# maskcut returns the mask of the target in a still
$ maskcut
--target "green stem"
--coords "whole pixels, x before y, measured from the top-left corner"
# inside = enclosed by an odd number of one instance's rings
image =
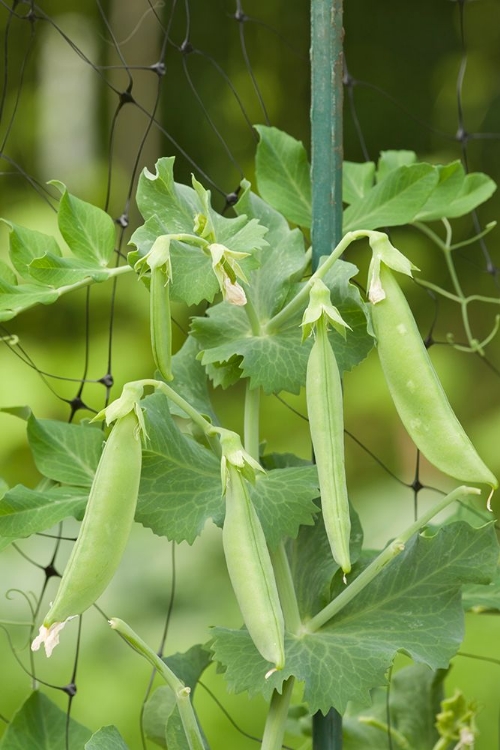
[[[390,736],[391,739],[400,750],[412,750],[412,747],[404,735],[393,727],[389,727],[386,723],[371,716],[359,716],[359,722],[368,726],[371,726],[382,731],[386,736]]]
[[[432,508],[427,511],[387,546],[357,578],[351,583],[330,603],[306,624],[307,631],[312,633],[318,630],[343,609],[372,581],[376,578],[385,567],[397,556],[404,551],[407,541],[432,519],[436,515],[453,502],[460,499],[464,496],[481,494],[480,489],[462,486],[450,493]]]
[[[250,379],[247,379],[246,386],[244,413],[244,447],[251,457],[259,462],[259,418],[260,396],[260,388],[250,388]]]
[[[278,313],[274,317],[270,319],[265,327],[265,332],[271,334],[281,329],[286,322],[304,308],[308,301],[310,290],[316,279],[321,279],[341,256],[352,242],[370,235],[370,230],[357,230],[355,231],[347,232],[324,262],[312,275],[292,300]]]
[[[261,333],[261,327],[260,320],[256,311],[248,295],[247,295],[247,301],[244,307],[247,316],[250,323],[253,336],[259,336]]]
[[[93,283],[99,283],[101,282],[96,282],[90,277],[88,277],[72,284],[65,285],[60,287],[55,290],[59,298],[66,293],[91,285]],[[113,278],[133,271],[132,267],[128,265],[125,265],[114,268],[110,268],[106,269],[109,278]],[[28,309],[27,307],[22,309]]]
[[[282,543],[274,550],[270,550],[270,555],[274,570],[285,622],[285,628],[289,633],[298,634],[302,631],[302,623],[289,562],[284,543]]]
[[[284,736],[290,701],[294,685],[294,677],[290,676],[284,683],[281,695],[275,690],[272,697],[269,711],[267,716],[261,748],[261,750],[281,750]]]
[[[157,654],[123,621],[117,618],[111,618],[109,623],[135,651],[146,659],[154,667],[174,693],[182,724],[190,750],[206,750],[190,698],[190,689],[180,680]]]

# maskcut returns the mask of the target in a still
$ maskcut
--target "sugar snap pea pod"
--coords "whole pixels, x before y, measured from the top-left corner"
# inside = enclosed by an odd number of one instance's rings
[[[61,580],[56,596],[40,628],[39,636],[33,641],[32,650],[37,650],[43,643],[48,657],[58,642],[60,631],[68,619],[82,613],[96,601],[109,584],[121,560],[133,522],[138,494],[141,469],[141,444],[138,417],[132,411],[117,420],[104,447],[91,488],[88,502],[78,538],[75,544]]]
[[[170,284],[162,268],[157,267],[152,269],[150,283],[150,331],[152,351],[155,364],[164,379],[168,381],[173,380],[172,367],[172,341],[170,299]]]
[[[228,570],[233,589],[245,624],[256,647],[264,659],[272,663],[277,670],[284,667],[284,621],[273,569],[263,530],[246,488],[246,481],[238,469],[229,462],[227,466],[226,499],[226,512],[223,530],[223,546]]]
[[[318,473],[323,519],[333,556],[346,575],[351,569],[349,544],[351,526],[345,473],[344,450],[343,398],[339,369],[327,333],[326,321],[321,317],[317,320],[315,339],[308,359],[306,381],[306,397],[310,431]]]
[[[150,331],[152,351],[155,364],[164,379],[168,381],[173,379],[171,367],[172,349],[171,317],[170,306],[170,283],[172,279],[172,271],[170,255],[170,246],[171,240],[182,235],[160,235],[156,239],[148,253],[139,259],[135,264],[134,268],[139,274],[139,279],[150,271]]]
[[[371,306],[372,323],[377,340],[377,350],[389,391],[405,428],[416,445],[427,459],[439,470],[461,481],[487,484],[496,490],[498,481],[479,456],[452,409],[425,347],[406,299],[390,270],[383,263],[380,270],[380,283],[385,296]]]

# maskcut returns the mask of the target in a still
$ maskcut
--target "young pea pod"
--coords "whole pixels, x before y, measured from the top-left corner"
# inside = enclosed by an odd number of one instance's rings
[[[133,522],[138,494],[141,471],[141,443],[138,418],[132,411],[117,420],[104,447],[91,488],[89,498],[80,532],[63,575],[54,601],[41,626],[39,636],[33,641],[32,650],[37,650],[43,642],[48,657],[58,642],[60,631],[68,619],[80,614],[93,605],[109,584],[121,560]]]
[[[167,381],[173,380],[173,376],[171,367],[172,351],[171,315],[170,306],[170,285],[172,277],[172,272],[170,254],[170,244],[175,235],[159,235],[153,244],[149,252],[136,262],[134,267],[140,278],[150,271],[150,331],[152,351],[155,364],[162,376]]]
[[[461,481],[487,484],[496,489],[499,482],[479,456],[453,411],[423,343],[411,311],[404,295],[389,269],[382,263],[380,270],[380,283],[384,296],[371,307],[372,322],[377,341],[378,354],[390,393],[403,424],[415,444],[427,459],[439,470]]]
[[[246,481],[237,467],[228,462],[227,467],[226,496],[226,512],[223,530],[223,546],[228,570],[233,589],[245,624],[256,647],[264,659],[272,663],[276,669],[282,669],[284,665],[284,621],[273,569],[263,530],[246,488]]]
[[[172,341],[170,299],[170,283],[161,267],[152,268],[150,283],[150,331],[152,351],[155,364],[163,378],[167,381],[173,380],[172,367]]]
[[[343,398],[339,369],[328,337],[326,320],[322,316],[317,320],[315,339],[308,359],[306,381],[306,397],[310,431],[318,473],[323,519],[333,556],[346,575],[351,569],[349,541],[351,526],[345,473],[344,452]]]

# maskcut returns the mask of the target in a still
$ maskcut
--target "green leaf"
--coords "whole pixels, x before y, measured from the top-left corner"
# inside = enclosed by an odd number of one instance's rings
[[[160,747],[167,748],[166,736],[165,738],[167,722],[176,708],[176,701],[174,693],[171,688],[166,685],[160,685],[153,693],[146,703],[144,707],[142,718],[142,724],[146,737]]]
[[[137,200],[142,214],[146,220],[144,225],[135,231],[130,241],[138,248],[138,253],[131,253],[129,258],[132,263],[149,251],[157,237],[163,234],[189,233],[199,240],[200,235],[195,235],[194,228],[198,217],[202,214],[207,223],[206,230],[210,236],[206,238],[208,242],[221,244],[233,251],[250,253],[250,257],[241,261],[242,270],[246,273],[258,265],[254,253],[267,244],[263,237],[267,231],[256,219],[243,216],[228,218],[222,216],[212,209],[210,202],[210,193],[194,180],[195,189],[173,182],[173,159],[159,159],[156,166],[156,176],[144,170],[139,181]],[[219,286],[213,270],[211,257],[199,247],[192,246],[187,242],[173,241],[170,246],[172,270],[171,298],[183,300],[188,305],[197,304],[205,299],[211,302],[219,291]]]
[[[59,229],[70,250],[76,257],[86,261],[93,261],[101,266],[106,266],[114,252],[115,242],[115,226],[113,220],[105,211],[70,194],[63,183],[57,180],[52,180],[49,184],[55,185],[61,193],[58,215],[58,223]]]
[[[289,135],[273,127],[258,125],[254,127],[259,134],[260,140],[257,147],[256,160],[256,175],[259,192],[262,198],[281,213],[290,221],[302,227],[311,227],[311,187],[309,166],[306,152],[302,143]]]
[[[213,424],[219,424],[209,398],[207,378],[203,367],[197,358],[199,351],[199,344],[192,336],[188,336],[181,348],[172,358],[172,369],[174,378],[169,386],[199,412],[209,417]],[[186,413],[172,402],[169,409],[171,413],[186,419]]]
[[[202,644],[196,644],[185,652],[173,654],[163,659],[167,665],[182,682],[194,692],[197,684],[202,674],[211,663],[211,654],[209,648]]]
[[[344,203],[349,204],[363,198],[373,185],[375,176],[375,166],[374,162],[357,163],[344,161],[343,168],[342,198]]]
[[[140,212],[145,220],[155,217],[165,229],[160,233],[193,233],[194,219],[199,210],[199,203],[195,192],[192,188],[174,182],[173,171],[175,157],[163,157],[156,162],[154,175],[145,168],[140,176],[137,189],[136,200]]]
[[[1,219],[10,228],[9,239],[10,248],[9,253],[12,264],[21,277],[29,279],[31,275],[29,268],[31,262],[36,258],[41,257],[47,253],[56,256],[61,256],[61,251],[55,238],[35,230],[29,229]]]
[[[38,282],[48,286],[58,287],[75,284],[86,279],[91,279],[95,282],[103,282],[109,278],[109,272],[105,269],[90,262],[76,258],[62,258],[48,253],[42,257],[34,259],[29,266],[30,276]]]
[[[320,515],[313,526],[302,526],[296,539],[287,543],[287,550],[297,598],[299,609],[303,618],[308,619],[329,603],[332,597],[332,579],[339,574],[340,568],[331,555],[332,550]],[[360,556],[363,539],[363,533],[358,515],[351,504],[350,509],[351,526],[350,555],[353,565]],[[345,587],[340,574],[341,586]]]
[[[143,718],[143,724],[146,736],[161,747],[189,749],[185,739],[185,734],[180,721],[173,691],[167,686],[160,686],[146,703]],[[165,662],[180,680],[191,689],[192,696],[203,671],[211,664],[211,653],[205,646],[197,644],[184,653],[176,653],[164,659]]]
[[[220,473],[220,462],[211,452],[180,432],[170,415],[167,398],[159,392],[141,402],[145,409],[145,419],[149,440],[143,452],[143,465],[136,520],[157,534],[179,542],[186,540],[190,545],[201,532],[207,520],[212,518],[220,524],[224,513]]]
[[[5,282],[6,282],[10,285],[16,286],[18,282],[17,277],[15,273],[11,267],[6,263],[0,259],[0,279]]]
[[[118,730],[115,726],[106,726],[101,728],[93,734],[91,738],[85,745],[85,750],[129,750],[128,746]]]
[[[496,573],[491,583],[484,585],[469,584],[464,586],[462,600],[465,611],[471,611],[476,613],[489,612],[496,612],[500,611],[500,567]]]
[[[312,525],[318,508],[313,501],[318,495],[319,490],[316,466],[307,466],[305,467],[294,467],[271,470],[264,475],[257,475],[255,485],[249,485],[250,496],[261,522],[268,544],[275,548],[284,537],[297,537],[300,525]]]
[[[381,227],[397,226],[412,222],[429,198],[438,181],[438,169],[428,164],[415,164],[408,166],[401,166],[390,172],[377,184],[367,192],[363,198],[357,200],[344,210],[343,232],[360,229],[377,229]]]
[[[67,727],[68,718],[66,712],[61,710],[42,693],[35,691],[28,698],[10,722],[0,743],[0,750],[80,750],[91,735],[91,731],[74,720],[69,718],[69,726]],[[68,728],[69,741],[66,745],[66,732]]]
[[[17,538],[22,538],[50,528],[63,519],[72,516],[79,518],[83,515],[88,497],[88,490],[76,487],[56,487],[41,491],[29,489],[21,485],[17,485],[6,493],[0,501],[0,535],[4,537]]]
[[[461,216],[470,212],[490,197],[496,189],[495,183],[486,175],[482,173],[476,173],[466,174],[461,162],[457,161],[445,166],[438,166],[439,182],[426,203],[416,217],[414,221],[430,221],[445,218],[453,218]]]
[[[382,180],[391,172],[402,166],[411,166],[417,162],[417,156],[414,151],[406,150],[389,150],[381,152],[377,165],[376,180],[378,183]]]
[[[242,181],[243,192],[234,209],[239,213],[257,220],[269,230],[265,237],[269,245],[259,253],[260,267],[250,274],[247,294],[260,320],[266,321],[282,308],[289,294],[292,285],[304,272],[305,249],[303,236],[299,229],[291,230],[285,218],[267,203],[249,190],[249,182]]]
[[[433,537],[417,535],[407,543],[405,551],[388,566],[321,630],[313,634],[286,637],[284,669],[265,680],[266,662],[260,657],[246,631],[214,630],[214,655],[224,668],[229,689],[238,692],[248,690],[251,696],[261,692],[268,700],[274,688],[280,689],[284,680],[293,675],[304,684],[304,699],[311,713],[321,710],[324,714],[333,706],[342,714],[350,700],[367,706],[371,690],[385,683],[385,675],[397,651],[404,651],[416,661],[426,664],[434,669],[446,667],[462,641],[464,630],[464,617],[461,605],[461,585],[465,583],[486,583],[496,570],[498,547],[493,527],[474,529],[462,522],[445,526]]]
[[[25,310],[30,308],[38,304],[51,304],[57,300],[59,295],[56,290],[38,285],[32,284],[26,284],[18,285],[9,283],[0,278],[0,321],[7,321],[12,319]]]
[[[205,317],[195,317],[192,321],[192,332],[202,348],[201,361],[204,366],[217,365],[233,361],[235,357],[241,358],[237,363],[244,377],[250,377],[250,387],[262,387],[266,393],[277,393],[281,391],[297,393],[305,383],[307,363],[312,341],[307,339],[303,344],[301,328],[302,309],[277,333],[254,336],[244,308],[222,303],[209,309]],[[323,280],[332,290],[332,301],[346,322],[351,328],[345,340],[337,331],[330,331],[330,337],[340,371],[350,370],[362,360],[371,349],[373,342],[366,329],[366,317],[363,311],[364,304],[361,300],[357,289],[349,284],[349,280],[357,271],[357,267],[339,260]],[[238,373],[234,368],[231,372],[235,377]],[[262,273],[260,268],[254,275]]]
[[[15,539],[13,538],[8,538],[0,537],[0,552],[4,549],[8,547]]]
[[[201,249],[184,243],[173,241],[170,246],[170,255],[172,268],[171,299],[184,301],[188,305],[198,304],[203,300],[212,301],[219,290],[218,282],[212,268],[211,259],[203,253]],[[162,222],[157,215],[147,218],[145,223],[134,232],[130,241],[138,247],[138,253],[129,253],[129,262],[133,263],[136,259],[148,253],[157,237],[170,232],[171,224],[168,218]]]
[[[104,437],[100,428],[92,425],[64,423],[56,420],[37,420],[32,414],[28,420],[28,439],[35,463],[41,474],[57,482],[86,487],[91,486],[103,446]]]
[[[392,676],[389,695],[386,689],[376,689],[372,695],[373,702],[371,708],[356,715],[349,711],[343,722],[344,746],[347,750],[364,750],[368,747],[372,750],[387,750],[388,740],[387,712],[389,712],[393,748],[398,748],[402,746],[398,741],[400,737],[411,750],[430,750],[440,738],[435,726],[436,716],[440,709],[441,700],[444,696],[443,683],[448,670],[434,671],[422,664],[415,664],[402,669]]]

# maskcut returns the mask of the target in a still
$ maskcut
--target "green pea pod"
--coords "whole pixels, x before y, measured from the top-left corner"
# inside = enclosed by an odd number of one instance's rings
[[[142,452],[137,416],[131,412],[117,420],[104,447],[91,488],[88,502],[79,535],[59,585],[55,599],[40,628],[40,635],[33,641],[32,649],[37,650],[43,642],[48,657],[57,644],[59,632],[69,618],[80,614],[93,605],[109,584],[119,564],[128,540],[134,517],[140,481]]]
[[[385,297],[371,306],[372,323],[377,340],[378,354],[390,393],[403,424],[415,444],[427,459],[439,470],[461,481],[487,484],[496,489],[499,482],[479,456],[452,409],[425,347],[406,299],[390,270],[383,263],[380,270],[380,281]]]
[[[316,335],[308,360],[306,380],[306,393],[310,432],[318,471],[323,519],[333,556],[345,574],[350,572],[351,568],[349,543],[351,526],[345,473],[344,450],[343,400],[340,375],[336,359],[328,338],[325,318],[319,318],[316,324]]]
[[[246,481],[234,465],[228,464],[228,479],[226,489],[226,512],[223,530],[223,544],[227,567],[232,585],[244,622],[255,645],[261,655],[278,669],[284,667],[284,621],[273,569],[264,534],[259,519],[247,492]]]
[[[156,366],[164,379],[168,381],[173,379],[171,366],[172,354],[172,342],[170,300],[170,284],[162,267],[156,267],[151,270],[150,289],[150,332],[153,356]]]

